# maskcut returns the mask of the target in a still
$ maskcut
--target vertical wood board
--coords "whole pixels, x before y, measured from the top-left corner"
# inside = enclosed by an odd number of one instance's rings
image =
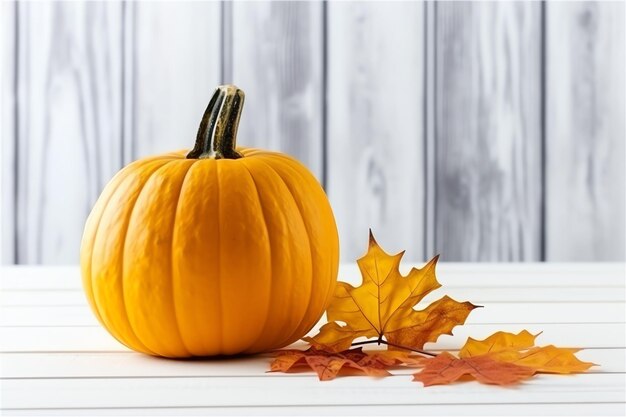
[[[626,139],[625,116],[625,10],[623,2],[548,2],[546,22],[547,30],[547,79],[546,148],[547,152],[546,229],[548,261],[625,261],[625,215],[625,143]]]
[[[86,3],[68,2],[35,3],[25,2],[18,4],[17,83],[17,130],[19,134],[16,151],[17,198],[14,219],[17,237],[17,263],[65,264],[78,262],[79,247],[84,221],[101,189],[108,180],[121,167],[121,111],[120,107],[121,73],[120,59],[121,41],[120,34],[121,4],[98,2]]]
[[[343,2],[94,2],[8,2],[1,4],[2,59],[0,183],[0,252],[3,263],[77,263],[83,223],[100,191],[113,174],[131,160],[166,151],[191,147],[203,112],[216,84],[236,83],[247,93],[238,144],[282,151],[299,158],[326,186],[340,230],[342,261],[351,262],[365,252],[368,228],[389,252],[407,249],[406,260],[421,261],[438,253],[447,261],[622,261],[626,258],[625,79],[624,3],[614,2]]]
[[[285,152],[295,157],[306,165],[321,182],[322,176],[322,100],[323,96],[322,85],[323,54],[322,45],[322,2],[282,2],[260,1],[256,2],[233,2],[232,7],[232,22],[224,22],[231,25],[231,44],[224,44],[225,55],[232,58],[232,73],[225,75],[224,82],[237,84],[247,95],[239,129],[238,144]]]
[[[204,111],[216,87],[219,83],[221,52],[221,11],[219,2],[138,2],[129,4],[133,18],[128,29],[131,50],[128,56],[133,60],[131,67],[133,83],[125,87],[132,89],[131,105],[126,109],[130,124],[129,140],[132,144],[130,152],[132,159],[179,149],[191,149],[194,144],[197,130]]]
[[[540,261],[541,233],[541,4],[532,2],[443,2],[436,4],[435,25],[436,74],[434,144],[436,156],[435,179],[435,248],[446,261]]]
[[[17,2],[4,1],[0,6],[0,55],[3,65],[0,69],[0,134],[2,139],[0,143],[0,264],[13,264],[15,260],[15,229],[14,225],[15,213],[15,165],[14,161],[16,126],[15,119],[17,115],[15,91],[16,81],[16,72],[17,68],[15,59],[17,52],[16,46]]]
[[[356,3],[329,3],[328,8],[328,93],[327,102],[328,124],[328,193],[336,215],[341,243],[341,260],[350,263],[366,252],[368,229],[371,228],[379,243],[389,251],[407,250],[406,260],[424,260],[424,143],[423,139],[424,7],[422,3],[402,2],[360,2]]]

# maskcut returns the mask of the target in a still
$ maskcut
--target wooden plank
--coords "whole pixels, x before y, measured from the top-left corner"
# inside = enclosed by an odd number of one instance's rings
[[[508,288],[571,287],[615,287],[624,288],[626,284],[626,265],[622,263],[575,263],[565,264],[543,263],[469,263],[444,262],[438,263],[436,271],[438,281],[445,287],[475,287]],[[340,266],[339,276],[340,280],[357,285],[361,283],[361,274],[356,263],[345,263]],[[407,274],[412,267],[421,268],[425,264],[401,263],[400,270],[403,274]]]
[[[431,302],[446,294],[458,300],[469,300],[478,305],[485,305],[489,303],[500,303],[504,302],[521,303],[531,306],[535,303],[560,303],[564,305],[591,302],[624,303],[626,295],[621,287],[606,288],[600,287],[542,287],[538,288],[520,287],[492,287],[469,286],[467,287],[449,287],[429,294],[423,299],[423,303]],[[13,291],[0,293],[0,306],[37,306],[41,307],[62,306],[88,306],[83,290],[35,291]]]
[[[100,325],[96,318],[86,306],[83,305],[79,306],[31,306],[27,307],[21,306],[0,306],[0,327],[31,326],[93,326],[95,327]]]
[[[260,1],[256,2],[236,2],[232,3],[232,22],[224,22],[232,25],[232,44],[224,45],[226,55],[232,58],[232,73],[224,73],[225,82],[236,84],[246,92],[246,100],[239,130],[238,143],[242,145],[281,151],[294,156],[306,165],[321,182],[322,178],[322,96],[323,51],[322,46],[322,3],[290,1],[281,2]]]
[[[372,229],[379,243],[391,251],[407,250],[407,260],[419,261],[424,260],[424,169],[423,124],[423,59],[424,5],[417,2],[369,2],[355,3],[329,2],[328,7],[328,94],[327,103],[328,125],[328,193],[335,213],[341,239],[341,260],[351,262],[366,253],[368,229]]]
[[[15,212],[17,263],[65,264],[77,262],[80,242],[84,221],[101,189],[108,180],[121,166],[121,39],[120,23],[122,10],[121,3],[104,3],[53,2],[41,4],[18,3],[18,24],[17,131],[19,135],[16,152],[17,197]]]
[[[436,41],[437,27],[436,23],[437,1],[426,1],[424,8],[425,20],[424,41],[424,63],[425,67],[424,82],[424,164],[425,171],[424,192],[424,220],[425,254],[429,257],[437,253],[435,245],[436,215],[436,169],[437,163],[436,144],[436,129],[437,103],[436,98],[437,90],[436,86],[437,76]]]
[[[16,290],[35,289],[80,289],[82,285],[80,273],[80,269],[77,265],[67,266],[20,265],[4,266],[0,267],[0,290],[4,291],[16,289]]]
[[[70,353],[60,354],[38,353],[15,353],[3,354],[3,360],[0,366],[2,379],[47,378],[72,378],[83,377],[96,378],[129,377],[212,377],[233,376],[244,377],[249,376],[256,377],[260,376],[277,377],[286,375],[279,373],[266,373],[269,368],[270,356],[252,356],[222,360],[208,359],[201,359],[190,361],[180,361],[163,359],[138,353],[131,353],[107,352],[105,353]]]
[[[525,329],[535,334],[543,333],[538,343],[585,348],[625,348],[626,329],[622,323],[574,323],[506,324],[473,324],[470,319],[466,325],[454,329],[454,336],[442,335],[436,344],[427,344],[425,349],[457,349],[465,343],[467,337],[483,339],[498,331],[518,332]],[[112,351],[129,351],[120,344],[101,327],[0,327],[0,352],[31,352],[35,351],[50,352],[70,351],[75,352]],[[310,334],[314,334],[322,323],[318,323]]]
[[[444,288],[451,286],[462,287],[478,286],[499,287],[543,287],[547,286],[580,287],[625,287],[626,265],[622,263],[501,263],[490,264],[482,263],[442,263],[437,264],[437,275]],[[0,267],[0,287],[1,291],[22,290],[70,289],[77,290],[81,289],[80,270],[75,266],[18,266],[16,267]],[[339,278],[343,280],[358,285],[360,274],[355,263],[345,263],[340,266]],[[421,268],[423,264],[406,263],[401,266],[401,271],[405,274],[413,267]]]
[[[0,352],[21,351],[19,352],[34,351],[56,352],[67,351],[108,351],[123,352],[130,350],[118,342],[111,336],[107,332],[103,327],[57,327],[53,328],[31,327],[22,327],[20,328],[0,328]],[[10,335],[15,335],[23,339],[21,341],[5,339]],[[70,338],[64,341],[64,337]],[[36,340],[41,337],[46,338]]]
[[[220,82],[220,37],[221,27],[219,2],[132,2],[126,6],[134,17],[128,30],[133,32],[129,35],[131,52],[133,77],[133,94],[126,116],[133,121],[129,137],[132,141],[131,159],[168,151],[193,147],[197,130],[203,113],[215,88]]]
[[[281,373],[267,373],[272,354],[224,360],[204,359],[189,361],[178,361],[166,360],[137,353],[116,353],[112,352],[90,353],[74,353],[56,354],[35,352],[37,353],[5,353],[0,368],[2,379],[56,378],[91,378],[142,377],[159,378],[182,377],[222,377],[226,376],[253,377],[265,376],[273,378],[290,378],[291,376]],[[600,364],[588,371],[592,373],[626,373],[626,349],[589,349],[578,352],[577,356],[582,360]],[[415,368],[400,367],[393,370],[394,375],[408,375],[416,372]],[[297,374],[303,377],[313,376],[311,372]]]
[[[626,405],[622,403],[577,403],[551,404],[547,403],[539,404],[475,404],[390,405],[371,405],[329,406],[309,405],[300,407],[296,406],[258,407],[231,406],[227,407],[175,407],[153,408],[146,407],[132,408],[117,408],[113,410],[109,408],[89,409],[82,408],[24,409],[17,410],[13,409],[8,410],[13,416],[39,416],[43,413],[49,416],[82,416],[86,415],[103,416],[109,416],[113,413],[125,416],[169,416],[173,415],[180,416],[232,415],[243,416],[259,415],[264,416],[325,415],[369,416],[390,415],[399,415],[414,416],[418,415],[439,416],[501,416],[506,415],[529,416],[540,415],[563,416],[611,415],[620,416],[626,414]]]
[[[436,84],[435,132],[432,145],[436,150],[435,184],[434,247],[445,261],[537,261],[541,256],[541,106],[541,4],[533,2],[444,2],[436,4],[435,22]]]
[[[625,239],[625,146],[626,128],[624,115],[625,111],[625,7],[623,2],[548,2],[546,6],[546,57],[546,92],[547,98],[546,129],[546,211],[547,261],[624,261],[626,252]]]
[[[218,378],[200,378],[85,379],[3,380],[3,406],[7,408],[30,408],[49,407],[76,408],[136,407],[227,406],[235,404],[239,406],[371,405],[394,404],[510,404],[527,403],[620,402],[624,400],[624,374],[584,374],[571,377],[548,375],[540,375],[524,383],[524,389],[498,389],[473,382],[465,384],[461,390],[456,385],[422,388],[419,383],[411,383],[410,376],[399,376],[383,378],[341,378],[321,384],[315,377],[268,378],[264,377],[250,378],[222,377]]]
[[[0,37],[1,59],[4,64],[0,72],[0,134],[3,138],[0,150],[0,264],[13,264],[15,260],[15,183],[16,179],[15,172],[15,160],[16,132],[17,103],[15,91],[18,70],[17,61],[17,50],[16,46],[17,38],[17,14],[18,6],[17,2],[3,2],[0,6]]]
[[[504,303],[488,303],[482,308],[472,312],[470,322],[475,323],[593,323],[599,322],[612,323],[626,323],[625,303],[587,302],[576,303],[578,308],[564,307],[564,303],[553,302],[539,303]],[[33,326],[100,326],[97,320],[85,305],[77,306],[48,306],[30,305],[28,306],[0,306],[0,327]],[[463,294],[457,292],[456,296],[462,299]]]

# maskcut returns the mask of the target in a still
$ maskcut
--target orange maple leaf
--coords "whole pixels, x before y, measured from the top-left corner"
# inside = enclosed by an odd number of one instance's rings
[[[305,368],[309,368],[316,372],[321,381],[334,379],[342,370],[348,369],[364,375],[381,377],[390,375],[386,368],[402,364],[417,364],[420,358],[401,352],[378,351],[364,352],[361,347],[339,352],[329,352],[312,347],[304,351],[300,350],[279,350],[270,367],[270,372],[289,372]]]
[[[278,351],[278,355],[271,364],[271,371],[289,372],[299,368],[307,367],[317,372],[320,380],[334,379],[342,370],[373,376],[387,376],[389,367],[400,365],[424,368],[414,375],[414,380],[422,382],[425,386],[450,383],[462,379],[474,379],[482,383],[504,385],[517,383],[538,373],[573,373],[585,371],[595,364],[581,361],[574,354],[580,349],[549,346],[535,346],[536,336],[525,330],[517,334],[497,332],[483,340],[469,338],[457,356],[445,351],[437,355],[421,350],[425,343],[436,341],[441,334],[450,334],[455,326],[463,324],[471,311],[477,307],[469,302],[458,302],[445,296],[419,311],[414,308],[426,295],[441,286],[435,277],[436,256],[421,269],[413,268],[406,277],[398,271],[403,252],[390,256],[380,248],[370,231],[368,253],[357,261],[362,277],[362,285],[355,287],[339,281],[327,312],[328,321],[316,336],[303,338],[313,346],[306,351],[294,350]],[[371,343],[386,344],[389,349],[365,352],[358,348],[350,350],[350,346]],[[412,355],[407,350],[414,350],[430,358]],[[358,337],[377,339],[352,343]]]
[[[483,340],[476,340],[470,337],[459,353],[459,358],[469,358],[487,354],[493,358],[500,361],[533,368],[538,372],[547,373],[556,373],[565,374],[585,371],[596,364],[580,361],[574,354],[581,349],[573,348],[562,348],[551,345],[540,347],[535,346],[535,340],[538,335],[534,335],[524,330],[517,334],[502,332],[497,332]]]
[[[457,325],[463,324],[469,314],[476,306],[468,302],[458,302],[446,296],[434,302],[423,310],[417,311],[412,308],[428,294],[441,286],[435,277],[435,268],[438,258],[434,258],[421,269],[413,268],[406,277],[399,272],[399,265],[404,252],[390,256],[379,247],[370,230],[368,253],[357,261],[362,277],[362,283],[358,288],[344,282],[338,282],[333,298],[327,311],[328,323],[324,325],[316,336],[303,338],[317,348],[336,352],[348,349],[354,340],[359,337],[376,338],[383,343],[393,346],[411,349],[420,349],[428,342],[434,342],[441,334],[452,334],[451,330]],[[343,326],[336,322],[345,322]]]
[[[468,375],[483,383],[490,384],[507,385],[517,383],[534,375],[535,371],[531,368],[497,360],[488,355],[484,355],[466,358],[458,358],[447,352],[443,352],[432,359],[423,358],[424,368],[421,372],[414,374],[414,380],[422,382],[426,386],[442,384],[448,384]]]
[[[414,374],[414,380],[423,382],[425,386],[450,383],[466,375],[470,376],[482,383],[506,385],[518,382],[537,373],[558,373],[565,374],[585,371],[595,364],[581,361],[574,354],[580,349],[560,348],[551,345],[540,347],[535,346],[536,336],[525,330],[517,334],[502,332],[497,332],[483,340],[469,338],[459,353],[458,359],[446,351],[434,358],[422,358],[420,361],[424,368],[421,372]]]

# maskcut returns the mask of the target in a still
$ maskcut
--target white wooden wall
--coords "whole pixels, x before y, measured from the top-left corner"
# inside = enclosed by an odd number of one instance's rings
[[[339,229],[342,259],[354,260],[365,252],[369,227],[387,250],[399,251],[406,249],[408,258],[421,259],[424,255],[424,176],[423,106],[424,70],[423,66],[424,44],[424,6],[418,3],[332,2],[328,5],[327,115],[327,165],[328,173],[327,190],[333,206]]]
[[[191,146],[198,122],[215,85],[233,82],[245,89],[247,96],[238,142],[288,152],[303,161],[326,187],[338,221],[343,261],[352,261],[364,252],[368,228],[372,228],[383,245],[390,250],[406,249],[408,260],[421,261],[439,252],[448,261],[624,261],[625,245],[624,3],[616,2],[424,2],[125,2],[2,2],[2,94],[1,213],[3,263],[58,264],[76,263],[83,222],[103,185],[122,165],[142,156]]]
[[[435,51],[434,110],[434,134],[430,142],[435,150],[434,249],[452,259],[496,261],[535,261],[541,259],[541,195],[542,183],[541,160],[542,133],[541,126],[541,80],[542,58],[541,3],[537,2],[467,3],[439,3],[435,5],[435,31],[433,40]]]
[[[586,2],[549,3],[546,13],[547,38],[546,121],[546,231],[547,259],[562,261],[573,259],[582,261],[605,260],[624,260],[625,216],[625,88],[625,2],[604,3]]]
[[[228,49],[231,61],[224,75],[224,82],[236,84],[246,92],[245,109],[240,124],[238,137],[240,142],[267,149],[275,149],[295,155],[321,179],[323,169],[322,150],[323,138],[322,102],[323,98],[322,77],[324,61],[322,40],[323,6],[321,2],[234,2],[225,6],[231,8],[230,19],[225,19],[226,30],[230,33],[230,42],[225,42],[224,49]]]

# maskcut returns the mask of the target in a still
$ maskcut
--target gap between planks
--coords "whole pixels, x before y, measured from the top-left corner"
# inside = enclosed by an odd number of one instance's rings
[[[470,286],[464,287],[443,286],[442,288],[427,295],[421,302],[431,302],[445,294],[457,299],[471,300],[475,304],[487,303],[516,302],[534,303],[539,302],[564,302],[568,303],[601,302],[626,302],[626,293],[623,288],[615,287],[577,287],[573,286],[553,287],[512,287],[508,288],[474,287]],[[36,306],[87,306],[87,300],[82,290],[68,290],[52,292],[32,290],[34,291],[0,291],[0,307],[25,305]]]
[[[273,373],[267,374],[272,356],[268,354],[245,357],[216,359],[208,358],[199,358],[188,360],[175,360],[153,357],[133,352],[132,354],[106,353],[91,354],[85,352],[73,354],[57,355],[46,353],[23,353],[3,354],[5,361],[0,367],[2,380],[19,379],[85,379],[144,378],[166,378],[235,377],[309,377],[314,375],[311,371],[292,374]],[[586,373],[591,374],[626,374],[626,348],[617,349],[584,349],[577,354],[581,360],[598,364]],[[414,373],[417,369],[399,366],[392,368],[395,375],[406,375]]]
[[[461,263],[440,263],[437,267],[438,280],[446,287],[476,284],[491,286],[541,286],[546,284],[570,286],[595,284],[599,286],[616,285],[623,287],[626,285],[626,263]],[[1,291],[13,289],[38,289],[53,288],[78,290],[82,287],[79,266],[5,266],[0,268],[1,277],[0,286]],[[345,281],[358,281],[360,275],[356,263],[345,263],[340,266],[339,279]],[[413,266],[419,268],[423,265],[408,263],[400,268],[405,275]]]
[[[489,404],[474,403],[470,404],[449,404],[444,406],[436,404],[413,405],[409,404],[388,404],[384,405],[370,404],[362,404],[310,405],[305,407],[291,406],[268,406],[252,407],[235,405],[228,407],[182,406],[167,406],[155,408],[143,407],[70,408],[49,408],[5,409],[15,416],[25,416],[40,415],[41,411],[48,415],[68,416],[73,415],[101,415],[110,416],[114,410],[115,415],[135,415],[139,416],[152,415],[180,416],[185,415],[240,415],[244,416],[257,415],[277,416],[314,415],[342,415],[375,416],[388,414],[413,416],[418,415],[472,415],[491,416],[518,415],[522,416],[539,415],[571,416],[576,415],[626,415],[626,405],[622,402],[578,402],[556,404],[547,402],[530,404],[525,403]]]
[[[303,405],[316,404],[358,404],[366,397],[379,404],[398,404],[513,403],[524,402],[528,403],[615,402],[624,401],[624,374],[581,374],[569,377],[548,375],[540,375],[513,389],[500,389],[475,383],[464,384],[461,390],[456,386],[441,386],[424,389],[418,384],[411,384],[409,375],[387,378],[339,378],[322,384],[313,376],[306,378],[250,378],[228,377],[221,378],[117,379],[97,379],[3,380],[3,405],[8,408],[52,407],[69,408],[118,406],[123,407],[144,407],[173,405],[184,406],[226,406],[236,404],[242,406]]]
[[[469,323],[454,329],[454,336],[445,335],[440,337],[435,347],[443,349],[457,348],[463,344],[468,337],[482,339],[497,331],[518,332],[525,329],[535,334],[542,333],[536,342],[541,345],[552,344],[563,346],[586,348],[592,346],[599,347],[625,347],[626,329],[621,323],[599,324],[587,324],[573,323],[532,325],[521,323],[506,325],[490,325]],[[10,351],[26,351],[109,350],[123,350],[127,349],[113,338],[102,328],[96,327],[78,328],[66,327],[52,328],[48,327],[36,328],[18,328],[0,328],[1,352]],[[432,344],[427,344],[426,349],[430,348]]]

